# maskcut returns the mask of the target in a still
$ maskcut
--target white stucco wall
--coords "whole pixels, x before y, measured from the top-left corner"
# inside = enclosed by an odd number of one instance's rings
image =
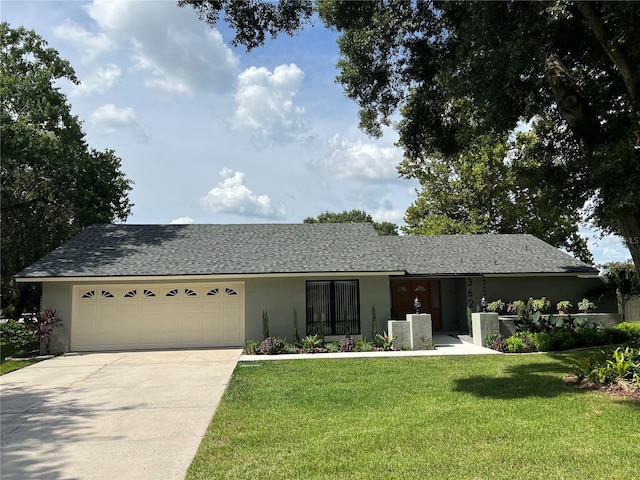
[[[390,300],[389,277],[384,275],[378,276],[353,276],[327,277],[254,278],[246,280],[246,299],[245,336],[247,340],[262,340],[262,312],[267,311],[269,319],[269,335],[286,338],[290,342],[293,338],[293,310],[297,311],[300,337],[304,337],[306,333],[306,280],[326,280],[355,279],[359,280],[361,329],[361,334],[371,340],[371,308],[375,306],[378,328],[378,332],[382,332],[386,327],[386,323],[389,318],[391,309]]]
[[[262,340],[262,313],[265,309],[268,313],[270,335],[283,337],[291,342],[293,338],[293,310],[297,310],[299,326],[299,336],[304,337],[306,330],[306,280],[315,280],[359,279],[361,326],[361,333],[371,340],[371,310],[375,306],[379,333],[384,330],[391,311],[390,300],[389,277],[385,275],[375,276],[355,276],[289,277],[253,277],[249,278],[229,277],[229,281],[243,281],[245,285],[245,339]],[[72,301],[73,283],[56,281],[43,283],[42,308],[54,308],[63,322],[62,326],[54,331],[51,344],[51,352],[69,352],[71,325],[73,308]],[[114,280],[111,282],[101,281],[81,283],[88,287],[92,285],[103,285],[109,283],[124,285],[141,283],[134,281],[127,282]],[[206,283],[219,280],[185,280],[189,284]],[[144,281],[150,285],[167,283],[166,279],[154,281]]]
[[[54,329],[51,337],[50,348],[50,353],[64,353],[69,352],[71,326],[72,304],[72,284],[67,282],[51,282],[43,284],[41,303],[41,310],[48,308],[52,308],[56,310],[58,316],[62,321],[62,325],[58,328]]]

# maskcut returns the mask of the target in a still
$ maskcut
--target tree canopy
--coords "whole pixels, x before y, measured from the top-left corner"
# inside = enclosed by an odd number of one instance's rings
[[[540,140],[549,150],[539,167],[542,184],[548,184],[549,196],[571,194],[590,200],[589,220],[606,232],[621,234],[630,249],[637,270],[640,266],[640,155],[640,116],[638,93],[640,54],[640,2],[526,2],[372,1],[321,0],[317,2],[281,0],[264,15],[258,5],[273,4],[267,1],[237,2],[230,0],[188,0],[179,3],[193,5],[203,19],[214,25],[221,11],[236,32],[235,41],[252,49],[277,32],[294,33],[311,19],[314,8],[325,25],[339,32],[339,80],[348,96],[360,105],[360,126],[371,135],[381,135],[383,125],[395,123],[405,155],[405,174],[419,176],[424,162],[434,158],[448,158],[473,149],[486,135],[502,137],[524,122],[535,126],[539,122],[552,122]],[[555,179],[569,179],[564,187]]]
[[[399,168],[401,173],[418,178],[422,186],[417,199],[407,210],[405,217],[406,226],[401,227],[404,233],[425,235],[442,234],[516,233],[530,233],[555,246],[565,249],[587,263],[593,263],[593,258],[583,237],[579,235],[580,214],[579,210],[586,200],[583,196],[575,195],[570,186],[570,180],[562,176],[557,179],[560,184],[557,194],[551,190],[541,168],[548,151],[537,132],[541,129],[540,123],[534,130],[519,133],[512,139],[496,139],[486,136],[478,137],[476,146],[457,155],[437,155],[426,160],[417,168],[409,164],[406,171],[404,161]]]
[[[62,79],[78,83],[73,68],[37,34],[22,27],[12,29],[7,22],[0,24],[0,94],[2,105],[0,121],[0,137],[2,157],[1,171],[2,187],[1,198],[2,308],[6,315],[20,315],[24,308],[39,309],[37,294],[32,287],[15,285],[12,276],[91,224],[125,220],[131,212],[132,205],[128,197],[132,182],[121,172],[121,161],[112,150],[98,151],[87,146],[79,119],[71,113],[71,106],[55,82]]]
[[[304,219],[303,223],[311,224],[316,223],[372,223],[374,228],[379,235],[398,235],[398,226],[391,222],[374,222],[372,216],[361,210],[354,209],[350,211],[344,211],[340,213],[335,213],[327,211],[315,217],[308,217]]]

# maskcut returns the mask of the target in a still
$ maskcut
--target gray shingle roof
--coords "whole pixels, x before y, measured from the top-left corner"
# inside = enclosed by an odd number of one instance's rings
[[[598,273],[594,269],[531,235],[459,235],[379,237],[370,224],[259,224],[227,225],[199,224],[195,225],[94,225],[18,274],[15,278],[40,279],[55,277],[98,277],[289,273],[372,272],[406,272],[410,274],[446,275],[553,273]]]
[[[526,234],[488,234],[486,235],[450,235],[387,237],[381,237],[382,241],[395,251],[408,274],[446,275],[556,273],[577,273],[598,274],[597,270],[532,235]]]
[[[189,225],[94,225],[21,272],[16,277],[90,277],[123,276],[240,274],[338,272],[396,272],[402,270],[397,259],[383,244],[370,224],[255,224],[233,225],[193,224]]]

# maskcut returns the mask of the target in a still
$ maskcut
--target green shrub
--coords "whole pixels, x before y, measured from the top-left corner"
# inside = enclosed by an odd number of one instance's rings
[[[566,350],[574,348],[576,345],[576,341],[571,331],[565,330],[558,330],[551,333],[552,350]]]
[[[553,342],[551,334],[547,332],[534,332],[529,334],[529,338],[537,351],[545,352],[553,350]]]
[[[515,335],[521,339],[524,345],[524,352],[527,353],[533,352],[537,350],[534,344],[531,339],[530,334],[531,336],[531,332],[519,332]]]
[[[273,355],[281,353],[285,346],[285,342],[283,339],[276,337],[268,337],[260,343],[259,349],[260,353],[267,355]]]
[[[3,351],[3,357],[9,355],[16,353],[27,353],[39,349],[37,333],[26,324],[13,320],[9,320],[4,323],[0,323],[0,345]]]
[[[640,343],[635,343],[596,353],[584,358],[570,358],[572,365],[572,373],[577,376],[580,381],[585,380],[599,386],[614,383],[620,380],[629,381],[640,389]]]
[[[305,337],[302,341],[302,348],[305,352],[312,353],[316,352],[321,350],[323,346],[323,341],[319,334],[314,335],[309,335]]]
[[[355,346],[355,351],[360,352],[367,352],[372,351],[374,346],[373,343],[367,341],[365,336],[361,339],[356,341]]]
[[[593,346],[602,345],[604,340],[605,340],[606,336],[601,329],[599,330],[594,328],[588,327],[577,327],[574,332],[574,336],[576,341],[576,347],[586,347]]]
[[[252,355],[259,354],[260,352],[260,342],[259,342],[255,340],[250,340],[248,341],[247,341],[243,350],[243,353],[248,355]]]
[[[297,354],[298,352],[298,348],[293,344],[286,343],[281,353],[288,354]]]
[[[500,352],[504,353],[508,352],[507,345],[505,337],[498,333],[494,333],[486,337],[485,344],[487,347]]]
[[[640,323],[623,322],[615,326],[616,330],[624,332],[628,334],[628,340],[640,339]]]
[[[525,345],[523,341],[520,337],[516,336],[511,336],[506,339],[507,352],[512,353],[521,353],[525,351]]]
[[[328,352],[332,353],[339,352],[340,350],[340,343],[338,342],[331,342],[326,344],[325,343],[324,349]]]
[[[380,345],[384,351],[388,351],[393,350],[393,343],[397,336],[392,336],[388,335],[386,331],[382,334],[376,334],[376,343]]]

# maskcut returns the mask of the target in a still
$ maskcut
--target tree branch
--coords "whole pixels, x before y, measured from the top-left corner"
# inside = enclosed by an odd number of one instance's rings
[[[551,53],[545,59],[545,75],[554,95],[559,112],[563,119],[567,121],[569,127],[579,140],[584,153],[590,152],[601,141],[601,134],[596,115],[585,98],[580,93],[570,72],[556,53]]]
[[[610,59],[618,69],[622,77],[628,93],[633,103],[636,101],[636,90],[633,78],[633,73],[631,68],[624,53],[608,36],[600,14],[594,7],[592,3],[583,1],[577,1],[576,6],[583,16],[599,42]]]

